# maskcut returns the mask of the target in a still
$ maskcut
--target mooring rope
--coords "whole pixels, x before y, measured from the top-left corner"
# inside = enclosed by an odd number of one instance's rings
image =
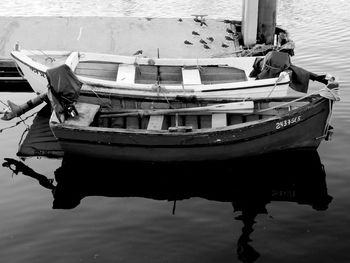
[[[278,82],[280,82],[285,76],[285,74],[289,74],[285,72],[281,72],[279,76],[275,82],[274,86],[269,93],[267,97],[269,98],[270,96],[277,86]]]
[[[101,105],[106,106],[108,108],[112,108],[112,106],[107,103],[106,104],[94,89],[94,87],[90,85],[86,85],[85,83],[85,87],[89,87],[90,89],[99,101]]]
[[[327,87],[326,87],[320,90],[320,96],[324,97],[330,100],[336,101],[340,101],[340,97],[338,93],[339,93],[339,87],[336,87],[332,89],[330,89]]]
[[[29,129],[30,127],[29,125],[25,123],[25,121],[37,114],[40,111],[36,111],[38,112],[35,112],[32,114],[28,116],[23,119],[24,118],[19,117],[20,119],[21,120],[12,125],[4,128],[0,129],[0,133],[1,133],[6,130],[16,127],[20,124],[23,123],[25,126],[26,124],[26,129]]]
[[[167,96],[166,95],[166,91],[168,91],[164,88],[162,89],[160,89],[160,93],[163,93],[163,97],[165,98],[167,102],[171,109],[171,105],[170,101],[169,101]]]
[[[318,94],[321,96],[330,100],[339,101],[340,99],[339,95],[337,94],[339,89],[340,88],[336,88],[330,89],[328,87],[324,87],[324,88],[308,94],[304,96],[285,103],[282,103],[278,105],[268,108],[257,111],[257,113],[259,113],[271,110],[282,107],[287,106],[294,103],[305,99],[314,95]]]
[[[157,96],[162,95],[165,99],[167,101],[168,105],[171,105],[169,100],[167,96],[166,97],[166,92],[168,92],[166,88],[161,86],[160,84],[156,83],[151,87],[151,88],[153,92],[157,92]]]
[[[8,105],[0,99],[0,103],[1,103],[8,108],[10,106]]]
[[[36,50],[34,50],[39,52],[41,53],[46,57],[45,60],[46,62],[49,58],[51,60],[51,64],[52,63],[57,60],[53,57],[51,56],[50,56],[47,54],[42,50],[38,50],[40,49]],[[38,54],[31,50],[26,50],[34,56],[38,56]],[[34,58],[33,60],[35,61]]]

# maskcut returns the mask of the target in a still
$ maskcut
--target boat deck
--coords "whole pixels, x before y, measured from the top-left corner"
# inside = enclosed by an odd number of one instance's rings
[[[303,106],[309,103],[308,101],[295,102],[289,105],[278,107],[282,102],[257,102],[250,108],[247,106],[231,106],[243,108],[234,108],[230,111],[213,111],[209,108],[214,104],[194,103],[187,103],[179,102],[173,103],[145,102],[121,99],[117,100],[113,100],[113,108],[102,108],[99,112],[95,112],[96,116],[93,122],[91,119],[91,126],[107,128],[135,129],[154,130],[165,130],[163,131],[177,130],[173,127],[187,127],[188,131],[203,129],[217,128],[239,124],[244,124],[253,121],[258,121],[280,115]],[[195,109],[199,107],[208,107],[208,110],[195,111],[197,110],[182,111],[184,109]],[[79,107],[84,113],[88,107]],[[158,109],[158,114],[154,111]],[[275,106],[276,108],[269,110]]]
[[[107,62],[80,62],[76,68],[75,73],[80,76],[91,77],[104,80],[115,81],[122,83],[137,84],[153,84],[159,81],[159,84],[175,85],[188,84],[209,84],[228,83],[246,81],[247,77],[244,70],[232,67],[224,66],[204,66],[188,68],[177,66],[164,66],[142,65],[130,65]]]

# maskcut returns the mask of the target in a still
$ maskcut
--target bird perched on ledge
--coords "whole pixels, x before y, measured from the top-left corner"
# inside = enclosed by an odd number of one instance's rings
[[[226,19],[222,21],[225,23],[230,24],[234,24],[234,22],[235,21]]]
[[[185,40],[184,43],[187,45],[192,45],[194,44],[189,41]]]
[[[203,20],[200,21],[200,26],[206,25],[204,26],[208,27],[207,23]]]
[[[144,52],[141,50],[136,51],[133,55],[134,56],[140,55]]]
[[[221,46],[224,48],[228,48],[229,46],[224,43],[223,42]]]
[[[225,36],[225,39],[230,41],[234,41],[234,39],[228,36]]]
[[[207,37],[207,39],[211,42],[215,41],[214,40],[214,38],[212,37]]]
[[[205,44],[202,46],[206,49],[210,49],[211,48],[207,45]]]
[[[227,28],[226,31],[231,34],[235,34],[236,33],[231,30],[232,29]]]
[[[199,25],[202,26],[204,26],[202,25],[208,26],[205,21],[205,18],[204,17],[208,15],[193,15],[191,16],[195,16],[194,21],[201,24]]]

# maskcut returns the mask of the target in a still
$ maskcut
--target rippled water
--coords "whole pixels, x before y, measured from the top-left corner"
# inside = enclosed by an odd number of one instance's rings
[[[86,171],[85,164],[73,159],[62,165],[60,160],[28,159],[24,163],[34,171],[26,170],[27,175],[13,175],[8,168],[0,166],[0,262],[241,262],[350,262],[349,245],[350,177],[349,155],[350,123],[350,68],[349,64],[350,46],[350,19],[348,13],[350,2],[343,0],[333,0],[325,1],[279,0],[278,23],[287,28],[296,44],[294,63],[315,72],[328,72],[340,78],[342,101],[336,104],[332,124],[336,128],[332,142],[322,142],[317,154],[306,155],[271,157],[267,160],[255,160],[256,170],[244,162],[221,163],[202,167],[180,167],[170,165],[166,167],[139,167],[123,171],[124,164],[115,164],[111,167],[96,163]],[[72,1],[15,0],[0,2],[0,16],[77,16],[132,16],[185,17],[195,13],[208,14],[212,17],[227,17],[240,19],[242,1],[145,1],[137,0],[97,1]],[[14,129],[7,130],[0,134],[0,158],[16,158],[18,140],[26,127],[22,125]],[[24,101],[27,95],[0,94],[2,100]],[[55,179],[57,186],[54,192],[46,188],[50,183],[38,174]],[[169,200],[177,199],[175,215],[171,214],[174,206]],[[59,176],[63,173],[70,176],[74,180],[64,180]],[[0,128],[13,124],[0,121]],[[325,168],[326,178],[322,172],[322,163]]]
[[[47,1],[41,0],[32,0],[30,1],[16,0],[9,2],[2,2],[0,5],[1,10],[0,15],[11,16],[100,16],[110,16],[114,17],[125,16],[150,17],[167,17],[190,16],[193,14],[206,14],[215,17],[224,17],[241,16],[242,1],[219,1],[213,2],[204,0],[190,1],[175,1],[171,0],[157,1],[127,0],[89,0],[85,1],[69,0],[58,1],[52,0]]]

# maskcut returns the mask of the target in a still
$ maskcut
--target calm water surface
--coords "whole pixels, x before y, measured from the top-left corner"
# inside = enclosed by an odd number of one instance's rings
[[[294,63],[315,72],[328,72],[340,78],[342,101],[336,104],[332,124],[336,128],[332,142],[323,142],[316,153],[264,157],[247,161],[186,166],[172,164],[165,166],[139,166],[115,163],[112,168],[109,164],[95,163],[91,167],[76,160],[29,159],[24,162],[26,166],[16,163],[26,174],[13,175],[8,167],[0,167],[0,262],[242,262],[349,262],[350,220],[350,146],[350,92],[350,34],[349,1],[341,0],[318,1],[279,0],[278,23],[288,29],[296,45]],[[69,16],[73,15],[187,17],[194,13],[208,14],[213,17],[241,18],[241,0],[222,1],[147,1],[135,0],[100,1],[96,0],[74,1],[13,0],[0,2],[0,16],[17,16],[50,15]],[[26,126],[22,126],[0,133],[0,164],[6,158],[16,158],[19,139]],[[1,93],[1,100],[25,101],[27,95],[20,94],[14,95]],[[51,187],[45,177],[54,179],[55,188]],[[13,124],[0,121],[0,129]],[[174,216],[174,199],[178,200]]]

